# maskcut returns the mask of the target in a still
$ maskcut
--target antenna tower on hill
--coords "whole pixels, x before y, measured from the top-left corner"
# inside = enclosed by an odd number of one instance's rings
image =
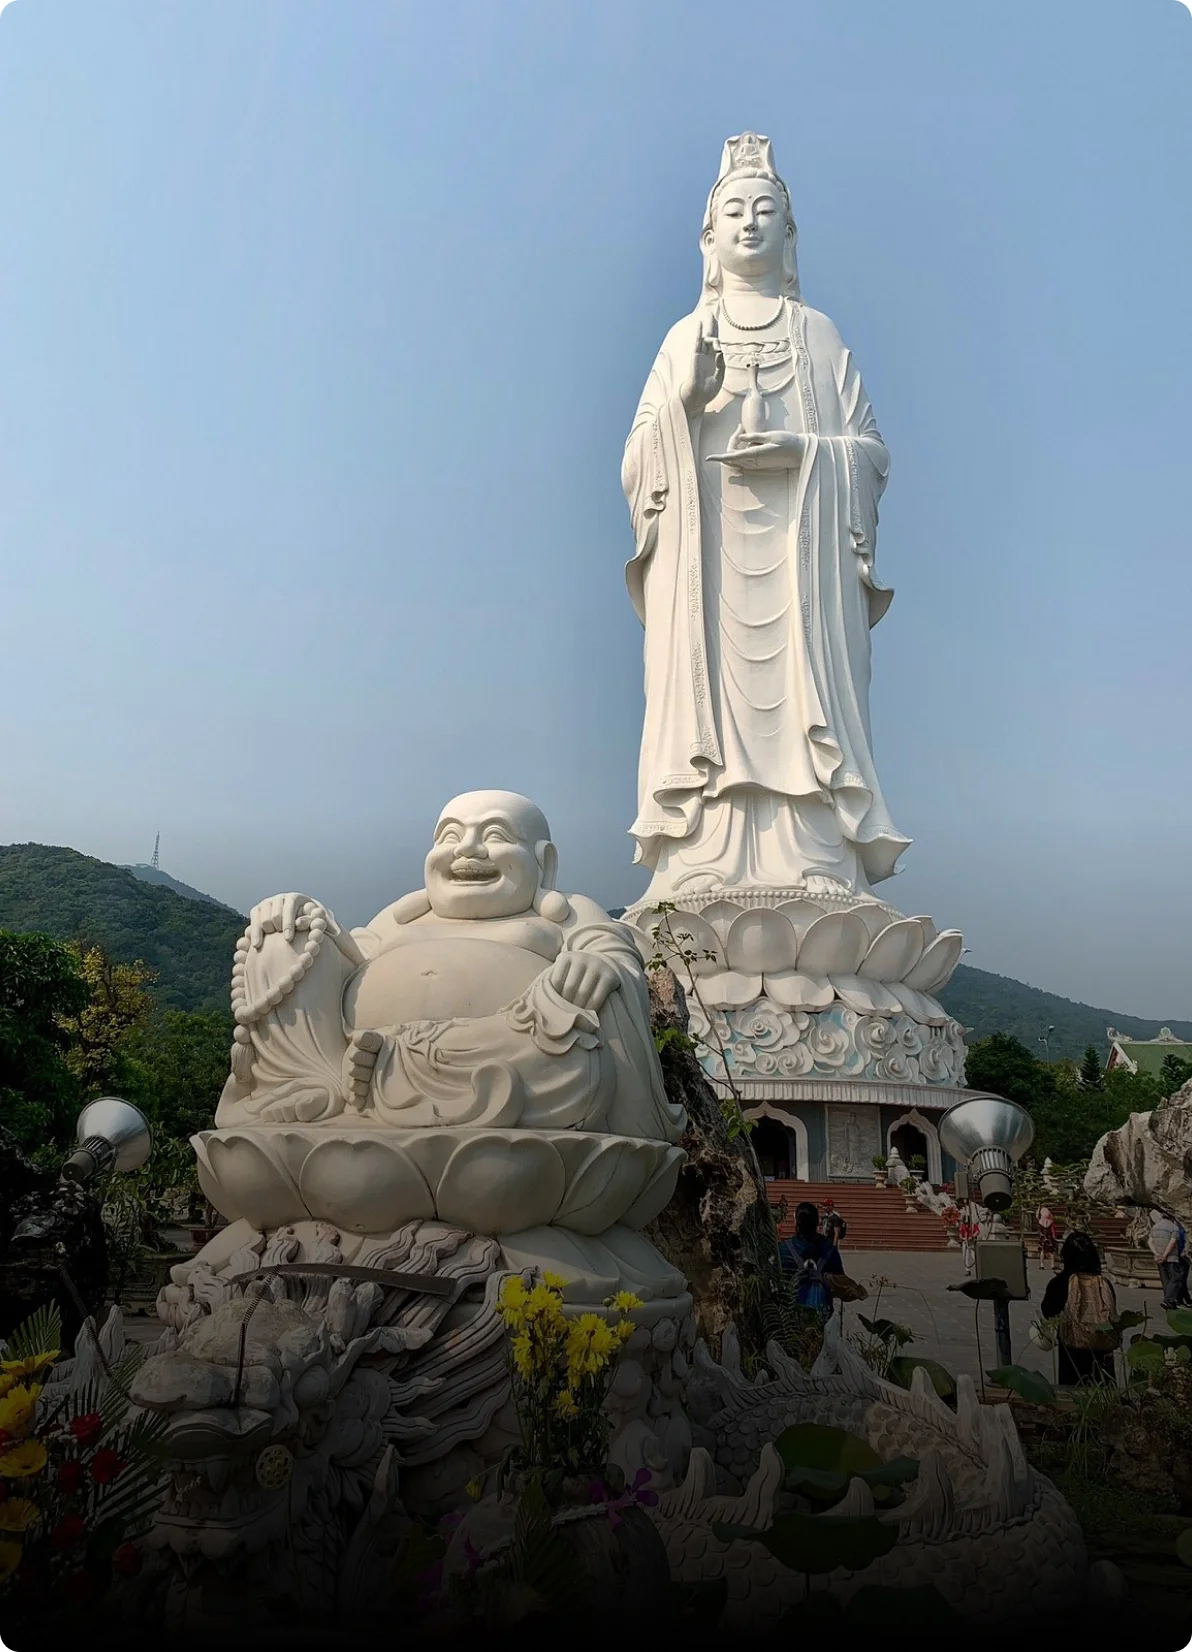
[[[160,869],[160,857],[159,853],[160,847],[160,832],[158,832],[155,839],[155,844],[151,862],[152,869]]]

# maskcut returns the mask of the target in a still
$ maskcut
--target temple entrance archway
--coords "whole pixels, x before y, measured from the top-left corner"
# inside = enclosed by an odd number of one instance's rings
[[[903,1162],[909,1169],[912,1156],[926,1160],[926,1179],[938,1186],[942,1179],[942,1158],[937,1129],[931,1120],[912,1108],[891,1123],[887,1131],[887,1153],[896,1147]]]

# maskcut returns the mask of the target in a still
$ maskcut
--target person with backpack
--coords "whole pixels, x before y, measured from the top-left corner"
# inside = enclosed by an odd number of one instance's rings
[[[795,1231],[792,1237],[780,1243],[779,1254],[784,1274],[796,1281],[796,1305],[814,1310],[825,1320],[832,1314],[833,1299],[829,1276],[844,1274],[844,1267],[838,1250],[833,1240],[819,1232],[819,1212],[815,1204],[804,1202],[798,1205],[795,1212]]]
[[[1066,1236],[1060,1250],[1061,1269],[1047,1285],[1040,1308],[1043,1320],[1057,1320],[1058,1360],[1058,1382],[1067,1387],[1099,1380],[1115,1380],[1113,1353],[1121,1344],[1121,1331],[1106,1329],[1116,1317],[1117,1307],[1113,1286],[1103,1274],[1100,1255],[1090,1235],[1075,1230]]]
[[[1162,1301],[1164,1309],[1172,1309],[1189,1304],[1188,1281],[1189,1263],[1185,1254],[1186,1236],[1182,1225],[1161,1211],[1153,1209],[1150,1213],[1151,1226],[1148,1243],[1156,1260],[1162,1291]]]

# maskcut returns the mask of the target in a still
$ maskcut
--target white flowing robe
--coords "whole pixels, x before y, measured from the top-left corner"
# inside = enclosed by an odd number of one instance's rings
[[[789,887],[821,875],[861,892],[892,873],[909,840],[897,832],[886,808],[873,760],[869,717],[870,631],[893,597],[872,575],[878,510],[889,461],[857,368],[828,317],[790,300],[790,356],[770,354],[761,376],[768,426],[807,434],[807,454],[797,469],[746,472],[708,461],[708,454],[725,451],[739,420],[743,373],[726,373],[725,387],[702,414],[689,419],[679,394],[697,340],[698,311],[670,329],[649,376],[627,444],[622,476],[637,545],[626,580],[644,630],[646,711],[640,757],[636,860],[655,870],[648,899],[712,887]],[[727,354],[747,342],[723,340]]]

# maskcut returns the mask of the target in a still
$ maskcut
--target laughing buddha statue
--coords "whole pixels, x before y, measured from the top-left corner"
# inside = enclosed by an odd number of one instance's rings
[[[324,906],[297,893],[274,896],[254,907],[234,960],[232,1002],[236,1025],[231,1070],[216,1115],[216,1128],[280,1125],[409,1129],[475,1127],[597,1132],[674,1144],[685,1126],[682,1110],[667,1101],[651,1031],[643,964],[628,931],[589,899],[556,890],[557,854],[543,813],[524,796],[498,790],[457,796],[441,811],[425,866],[425,887],[384,908],[365,929],[344,930]]]

